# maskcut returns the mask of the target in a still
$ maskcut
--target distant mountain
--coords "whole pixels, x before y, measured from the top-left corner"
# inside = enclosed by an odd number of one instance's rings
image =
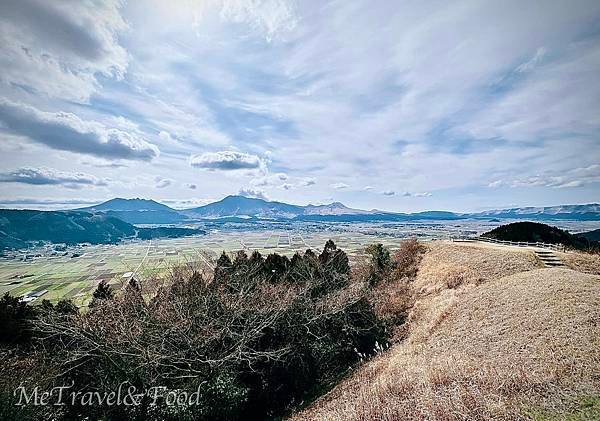
[[[309,204],[303,208],[303,215],[326,215],[363,214],[371,214],[375,212],[350,208],[346,206],[340,202],[332,202],[334,203],[323,205],[315,205]]]
[[[180,236],[205,233],[197,229],[161,227],[157,228],[138,228],[126,222],[112,216],[102,213],[91,213],[80,211],[48,211],[26,210],[8,210],[0,209],[0,250],[24,248],[37,242],[44,242],[74,244],[82,243],[101,244],[113,244],[127,238],[151,239],[152,238]]]
[[[422,211],[424,212],[413,213],[408,215],[413,219],[426,219],[445,220],[449,220],[464,219],[461,215],[451,212],[445,211]]]
[[[272,202],[256,198],[250,198],[242,196],[228,196],[219,201],[199,207],[182,211],[185,215],[198,218],[208,218],[237,217],[244,216],[249,217],[272,218],[291,218],[303,213],[303,207],[301,206],[287,204],[280,202]]]
[[[152,200],[142,199],[137,198],[131,199],[116,198],[94,206],[78,209],[78,210],[95,213],[100,212],[115,217],[132,224],[170,224],[182,222],[186,219],[186,216],[180,212],[165,205]]]
[[[471,217],[488,217],[508,219],[523,219],[546,220],[560,220],[564,219],[575,220],[600,220],[600,204],[594,203],[593,204],[573,205],[566,205],[543,207],[527,207],[486,211],[477,213],[467,214]]]
[[[113,216],[133,224],[176,224],[192,219],[213,219],[234,218],[241,221],[251,218],[276,219],[291,219],[302,221],[349,222],[406,221],[419,220],[452,220],[473,218],[500,221],[505,219],[552,220],[600,220],[600,204],[550,206],[548,207],[528,207],[494,210],[482,212],[461,214],[443,211],[427,211],[407,214],[374,210],[370,211],[350,208],[339,202],[322,205],[311,205],[303,206],[242,196],[230,195],[219,201],[191,209],[177,210],[152,200],[140,199],[113,199],[95,206],[79,209],[83,211],[104,213],[109,216]]]
[[[115,198],[99,204],[81,209],[78,210],[91,211],[95,210],[100,211],[109,211],[107,210],[116,211],[175,211],[175,210],[163,204],[157,202],[153,200],[136,198],[132,199]]]

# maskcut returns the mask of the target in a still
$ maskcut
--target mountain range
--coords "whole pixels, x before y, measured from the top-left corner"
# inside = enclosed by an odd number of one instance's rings
[[[431,220],[486,219],[574,220],[600,220],[600,204],[568,205],[545,207],[528,207],[493,210],[475,213],[457,213],[442,211],[429,211],[414,213],[398,213],[375,210],[370,211],[350,208],[339,202],[329,204],[300,206],[286,203],[242,196],[230,195],[219,201],[195,208],[177,210],[152,200],[142,199],[128,199],[116,198],[100,204],[77,210],[95,213],[101,213],[118,218],[133,224],[170,224],[201,219],[220,219],[225,218],[248,219],[276,219],[280,220],[345,222]]]

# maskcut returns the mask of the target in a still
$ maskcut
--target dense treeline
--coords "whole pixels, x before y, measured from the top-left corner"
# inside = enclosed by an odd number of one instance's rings
[[[584,236],[577,236],[559,228],[536,222],[517,222],[503,225],[481,235],[482,236],[506,241],[525,242],[540,242],[552,244],[561,244],[567,247],[582,250],[596,250],[600,249],[600,243]]]
[[[368,248],[369,261],[352,271],[346,254],[329,240],[320,254],[308,250],[291,258],[273,253],[265,257],[256,251],[249,255],[242,251],[232,256],[223,253],[210,271],[193,265],[174,268],[169,281],[150,298],[145,297],[142,283],[133,281],[121,291],[114,291],[105,283],[100,284],[87,311],[79,312],[64,301],[53,307],[48,302],[34,308],[7,296],[1,304],[0,322],[11,326],[11,333],[3,338],[3,352],[12,363],[3,367],[0,379],[4,395],[0,398],[0,419],[19,416],[43,419],[157,419],[181,420],[204,419],[261,419],[282,416],[327,389],[356,364],[387,346],[411,301],[407,283],[415,274],[422,247],[415,241],[406,242],[394,256],[380,244]],[[86,405],[79,402],[58,407],[14,407],[14,397],[6,395],[21,383],[48,388],[72,384],[72,390],[108,392],[116,390],[124,382],[140,391],[154,390],[154,395],[141,397],[138,405]],[[169,396],[183,391],[195,393],[193,404],[169,405]]]

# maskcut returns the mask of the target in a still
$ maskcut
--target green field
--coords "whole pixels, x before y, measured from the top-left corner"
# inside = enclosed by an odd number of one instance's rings
[[[91,293],[102,280],[109,281],[115,288],[120,288],[133,272],[139,279],[151,279],[167,269],[181,263],[198,261],[202,263],[206,263],[223,251],[233,252],[242,249],[248,251],[258,250],[264,254],[277,252],[291,256],[296,251],[303,252],[309,248],[320,250],[328,239],[332,239],[352,256],[356,254],[368,244],[378,241],[393,247],[398,244],[398,239],[358,233],[282,231],[259,231],[235,232],[212,232],[204,236],[147,241],[139,241],[113,245],[86,246],[70,248],[62,255],[52,255],[48,253],[32,253],[30,250],[13,258],[0,260],[0,295],[6,292],[19,297],[41,291],[47,291],[40,297],[55,302],[62,298],[69,298],[79,305],[85,305],[89,300]]]
[[[44,292],[40,297],[54,302],[64,297],[71,299],[78,305],[86,305],[93,291],[102,280],[110,282],[116,288],[121,288],[133,273],[137,279],[151,280],[175,265],[188,262],[206,263],[215,258],[224,250],[228,252],[258,250],[264,255],[275,252],[291,256],[295,251],[303,252],[309,248],[320,251],[328,239],[333,239],[337,245],[355,259],[367,245],[378,241],[394,250],[403,238],[416,237],[423,239],[446,238],[478,234],[489,230],[501,224],[491,221],[441,221],[428,223],[324,224],[313,223],[301,224],[268,224],[259,229],[236,229],[230,227],[210,230],[207,235],[160,240],[127,242],[115,245],[76,246],[59,252],[53,247],[18,252],[0,259],[0,294],[7,292],[16,296],[21,296]],[[598,222],[582,223],[561,222],[561,227],[576,231],[597,228]]]

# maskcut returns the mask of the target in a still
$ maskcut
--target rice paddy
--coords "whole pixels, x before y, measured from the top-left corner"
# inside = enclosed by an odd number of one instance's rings
[[[120,288],[132,276],[141,279],[156,278],[175,265],[188,262],[206,262],[223,251],[232,252],[243,250],[250,252],[258,249],[262,254],[277,253],[288,255],[308,249],[321,250],[326,240],[331,239],[353,259],[360,255],[366,246],[378,241],[393,250],[403,238],[416,237],[424,240],[475,235],[497,226],[498,222],[474,221],[430,221],[422,223],[338,224],[316,223],[263,225],[259,227],[245,226],[224,226],[219,229],[210,229],[206,235],[183,238],[125,242],[115,245],[84,245],[69,247],[48,246],[16,252],[0,259],[0,295],[8,292],[12,295],[35,299],[47,299],[54,302],[66,297],[81,307],[88,303],[92,293],[101,281],[107,281],[116,288]]]

